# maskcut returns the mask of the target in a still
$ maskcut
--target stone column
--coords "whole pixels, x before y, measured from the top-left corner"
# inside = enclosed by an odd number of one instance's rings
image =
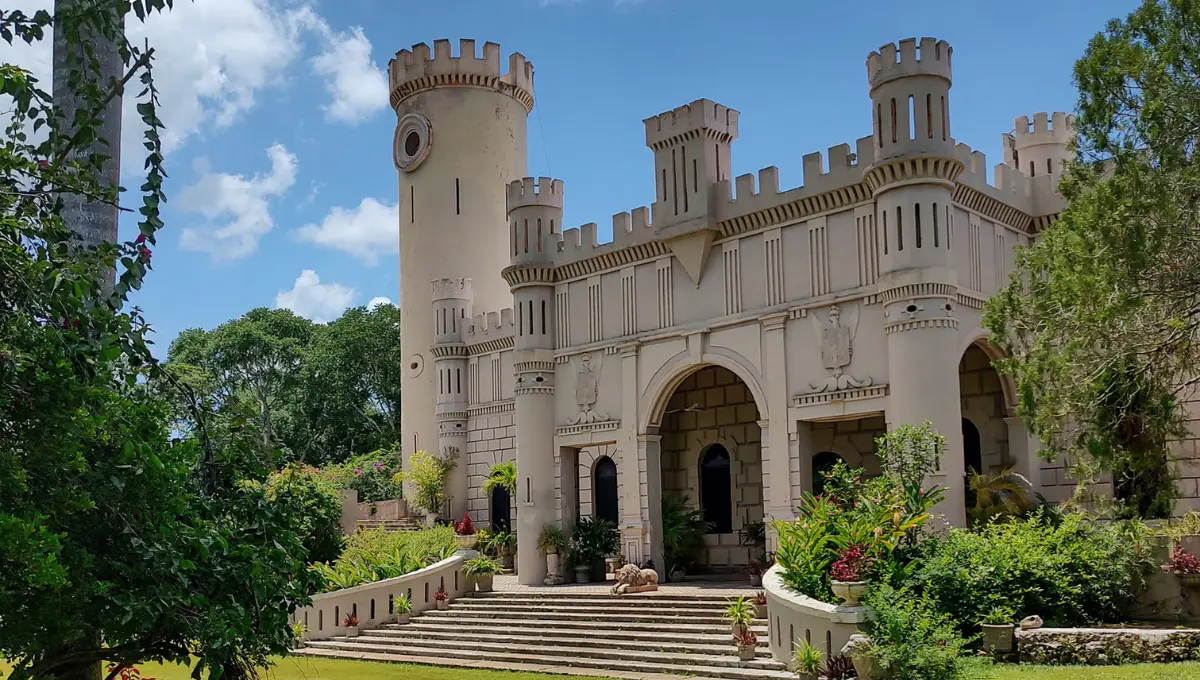
[[[772,368],[764,375],[768,414],[760,414],[759,426],[761,430],[764,498],[764,516],[768,524],[772,518],[788,518],[792,516],[791,465],[786,420],[789,404],[787,385],[785,334],[786,314],[776,314],[762,319],[764,363]],[[776,426],[770,427],[772,421]]]
[[[649,555],[644,548],[646,540],[646,522],[642,516],[640,472],[640,450],[638,436],[639,401],[638,396],[638,344],[631,344],[620,347],[621,365],[621,427],[618,445],[619,455],[617,460],[622,553],[626,560],[641,565]]]
[[[662,523],[662,499],[661,436],[657,434],[645,434],[638,437],[639,472],[645,486],[642,491],[645,534],[644,552],[654,561],[655,568],[662,573],[666,567],[663,546]]]
[[[518,481],[517,498],[517,570],[519,582],[524,585],[543,584],[546,574],[546,561],[536,547],[538,535],[545,525],[557,523],[554,481],[554,363],[552,350],[516,350],[515,355],[516,384],[515,395],[515,415]]]

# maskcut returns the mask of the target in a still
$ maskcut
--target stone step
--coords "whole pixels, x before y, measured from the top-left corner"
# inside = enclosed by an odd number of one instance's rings
[[[756,680],[764,678],[794,679],[794,675],[784,670],[784,665],[772,662],[773,666],[768,668],[763,661],[739,662],[735,656],[730,657],[738,666],[712,665],[706,662],[723,657],[694,656],[682,662],[676,657],[669,661],[602,659],[574,656],[550,656],[509,652],[463,652],[438,648],[393,648],[386,645],[374,645],[353,641],[311,641],[304,649],[294,650],[294,654],[312,656],[336,656],[342,658],[365,658],[370,655],[369,660],[407,662],[412,658],[458,659],[468,666],[483,661],[541,665],[549,669],[558,666],[639,673],[663,673],[687,676],[698,676],[736,680]]]
[[[779,666],[770,656],[769,649],[758,650],[756,660],[743,662],[738,659],[733,641],[727,645],[694,651],[674,652],[655,649],[631,649],[621,645],[606,644],[602,641],[587,645],[577,643],[553,644],[549,640],[527,642],[518,646],[493,641],[473,642],[457,642],[443,639],[425,640],[398,639],[394,637],[371,635],[369,631],[353,639],[337,638],[329,642],[348,644],[361,644],[399,648],[403,650],[426,648],[442,649],[444,653],[459,652],[473,654],[481,652],[498,653],[508,653],[518,649],[522,653],[557,657],[564,656],[611,660],[640,660],[667,663],[685,662],[689,659],[702,657],[708,665],[721,666],[775,668]]]
[[[730,632],[704,632],[638,631],[616,630],[610,628],[577,630],[558,627],[545,627],[523,626],[516,628],[498,628],[494,626],[465,626],[451,621],[444,625],[429,623],[423,625],[411,624],[402,625],[390,624],[372,630],[371,634],[431,638],[462,639],[482,638],[486,640],[499,639],[507,636],[570,639],[583,641],[600,640],[623,646],[647,643],[663,645],[726,645],[731,638]],[[759,637],[759,644],[763,646],[769,645],[767,626],[751,628]]]
[[[560,602],[531,604],[523,603],[508,603],[501,601],[473,601],[469,599],[459,599],[450,604],[450,611],[484,611],[545,612],[576,613],[597,615],[620,614],[636,614],[651,612],[682,616],[701,616],[706,617],[723,616],[725,611],[724,607],[703,607],[663,606],[652,603],[577,604]]]
[[[621,595],[614,595],[607,592],[599,593],[571,592],[555,592],[548,587],[549,592],[505,593],[494,591],[483,593],[476,593],[470,600],[499,600],[515,602],[554,601],[571,601],[636,602],[681,603],[694,606],[713,605],[726,606],[730,600],[735,599],[737,595],[686,595],[666,594],[662,591]],[[748,597],[753,596],[757,591],[749,588],[744,594]]]
[[[613,621],[606,619],[557,620],[540,617],[535,619],[518,617],[508,618],[487,618],[468,616],[461,612],[442,612],[430,611],[412,619],[410,625],[416,626],[441,625],[457,628],[466,627],[486,628],[492,630],[534,627],[567,630],[618,630],[666,633],[713,634],[730,629],[723,619],[719,624],[698,623],[691,621],[684,623],[671,622],[665,623],[645,621],[641,619],[634,621]],[[765,635],[767,628],[766,623],[762,622],[752,627],[756,634]],[[444,616],[447,614],[457,614],[457,616]]]
[[[716,614],[678,615],[663,611],[649,610],[642,612],[615,613],[609,612],[563,612],[551,610],[536,612],[536,618],[546,621],[595,621],[599,619],[611,624],[636,623],[649,623],[716,626],[728,625],[724,616]],[[521,616],[521,610],[474,610],[456,609],[452,607],[445,610],[430,610],[422,614],[420,618],[457,617],[463,616],[478,619],[510,619]]]
[[[376,629],[362,632],[362,636],[377,638],[387,638],[421,644],[417,641],[435,640],[441,645],[470,646],[474,645],[503,643],[509,648],[523,648],[547,645],[613,649],[671,652],[683,654],[702,654],[719,655],[729,653],[733,645],[732,636],[705,636],[712,639],[699,640],[694,637],[682,637],[668,638],[656,636],[649,636],[639,639],[616,639],[611,636],[595,634],[589,637],[559,635],[556,631],[544,630],[522,630],[505,633],[494,631],[472,633],[424,630],[402,627],[398,629]],[[766,651],[770,642],[764,638],[759,640],[759,647]]]

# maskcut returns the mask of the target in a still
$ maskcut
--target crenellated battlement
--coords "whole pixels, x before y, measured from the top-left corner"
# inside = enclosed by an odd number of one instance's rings
[[[737,138],[739,112],[706,99],[699,99],[691,103],[652,117],[644,119],[647,146],[656,150],[669,145],[674,142],[698,136],[707,136],[727,144]]]
[[[1050,114],[1040,112],[1034,114],[1032,126],[1027,116],[1022,116],[1015,119],[1014,124],[1014,135],[1015,148],[1019,150],[1034,146],[1046,144],[1067,145],[1073,141],[1075,134],[1075,116],[1064,112],[1054,112]]]
[[[471,300],[473,296],[473,284],[471,278],[443,278],[435,279],[431,282],[432,288],[432,300],[436,302],[446,300]]]
[[[533,66],[521,53],[513,53],[509,58],[508,73],[501,73],[501,46],[491,42],[484,43],[481,58],[477,52],[475,39],[463,39],[459,41],[459,56],[452,55],[450,40],[442,39],[434,41],[433,50],[425,43],[419,43],[408,49],[399,51],[389,63],[389,81],[393,108],[414,93],[441,86],[456,86],[479,87],[501,91],[518,99],[531,111],[533,103]]]
[[[952,49],[948,42],[924,36],[919,42],[914,38],[902,40],[897,44],[889,43],[880,47],[878,51],[870,53],[866,61],[869,85],[872,90],[886,83],[899,78],[922,75],[938,76],[948,81],[952,80],[951,58]]]
[[[530,206],[541,206],[562,209],[563,205],[564,184],[562,180],[543,177],[537,178],[528,177],[508,183],[507,188],[507,204],[509,213],[519,208]]]
[[[467,330],[467,343],[475,343],[511,337],[515,331],[513,308],[505,308],[498,311],[477,314],[473,316]]]

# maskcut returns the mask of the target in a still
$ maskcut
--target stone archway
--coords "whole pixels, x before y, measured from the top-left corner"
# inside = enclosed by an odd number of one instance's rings
[[[698,368],[681,380],[667,399],[659,425],[662,497],[687,497],[688,506],[716,519],[716,512],[723,517],[705,538],[705,546],[695,565],[701,571],[722,571],[748,564],[751,551],[742,546],[739,533],[747,524],[763,521],[763,498],[760,411],[750,387],[730,369],[711,365]],[[728,488],[718,489],[717,484],[723,484]]]
[[[978,466],[977,473],[994,473],[1012,465],[1014,461],[1009,451],[1009,429],[1005,419],[1009,416],[1009,401],[1002,378],[991,364],[991,357],[978,342],[967,347],[960,361],[959,370],[962,417],[965,437],[970,427],[976,429],[979,456],[977,461],[964,461]]]

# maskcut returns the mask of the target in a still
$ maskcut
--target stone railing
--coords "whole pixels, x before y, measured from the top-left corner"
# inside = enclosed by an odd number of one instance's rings
[[[770,649],[774,659],[791,665],[795,645],[804,639],[820,650],[827,658],[838,655],[851,636],[859,630],[860,625],[869,620],[873,612],[868,606],[848,607],[824,603],[801,594],[784,584],[781,577],[782,568],[776,564],[763,577],[763,586],[768,602]]]
[[[417,571],[394,578],[312,596],[312,606],[296,609],[291,620],[303,622],[307,628],[306,640],[317,640],[346,635],[342,623],[348,614],[358,617],[360,630],[374,628],[393,619],[392,604],[394,596],[405,594],[411,603],[413,615],[436,607],[434,596],[440,587],[444,587],[450,600],[457,599],[473,588],[471,580],[462,572],[466,556],[460,553]]]

